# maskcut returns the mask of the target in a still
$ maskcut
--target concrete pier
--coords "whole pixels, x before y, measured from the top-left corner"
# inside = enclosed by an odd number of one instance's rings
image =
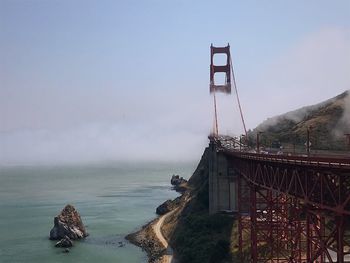
[[[216,144],[211,142],[209,146],[210,155],[209,162],[209,213],[212,214],[217,213],[221,211],[237,211],[237,177],[235,172],[233,168],[229,167],[229,163],[225,154],[217,151]]]

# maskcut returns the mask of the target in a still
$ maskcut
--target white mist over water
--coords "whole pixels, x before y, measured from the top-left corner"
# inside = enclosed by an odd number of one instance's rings
[[[103,124],[96,124],[92,125],[86,125],[76,128],[68,130],[39,130],[29,131],[3,132],[0,137],[0,143],[1,147],[0,156],[0,164],[33,164],[76,163],[110,161],[181,161],[196,160],[200,157],[202,149],[206,146],[207,138],[201,134],[183,131],[166,131],[162,134],[141,127],[130,125],[126,128],[125,125]]]

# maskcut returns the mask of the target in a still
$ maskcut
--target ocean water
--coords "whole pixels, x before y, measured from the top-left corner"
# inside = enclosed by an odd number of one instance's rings
[[[170,176],[175,173],[188,178],[195,169],[195,163],[168,164],[162,163],[124,164],[103,164],[56,166],[38,166],[0,167],[0,262],[26,262],[30,263],[51,262],[89,262],[138,263],[147,261],[146,254],[139,248],[124,240],[125,235],[137,229],[147,222],[155,217],[155,208],[165,200],[176,197],[178,194],[170,189]],[[77,241],[69,253],[63,253],[62,249],[54,247],[55,242],[48,239],[49,232],[53,225],[53,219],[63,208],[68,203],[73,204],[80,214],[90,236],[82,241]],[[123,248],[118,246],[119,241],[127,243]]]

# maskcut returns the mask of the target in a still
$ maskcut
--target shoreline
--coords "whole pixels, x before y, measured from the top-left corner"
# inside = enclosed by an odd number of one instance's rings
[[[180,193],[178,197],[172,200],[168,200],[158,206],[158,208],[170,201],[170,205],[168,208],[168,212],[158,216],[154,219],[144,225],[138,230],[125,236],[125,239],[134,245],[139,247],[146,252],[148,259],[148,263],[168,263],[175,262],[175,259],[173,250],[168,243],[166,239],[166,235],[162,234],[162,227],[166,219],[177,211],[181,205],[188,189],[187,181],[173,187],[173,190]]]
[[[175,258],[173,249],[170,246],[168,242],[163,234],[161,229],[166,219],[170,216],[175,213],[177,209],[175,209],[161,216],[158,221],[154,224],[152,225],[153,229],[154,232],[159,241],[160,241],[165,249],[165,252],[163,256],[162,257],[162,262],[167,263],[173,263],[175,262]]]
[[[159,216],[141,227],[141,229],[135,232],[129,234],[124,238],[134,245],[139,247],[146,252],[148,259],[148,263],[162,263],[164,262],[163,258],[166,253],[166,249],[156,235],[154,231],[154,228],[162,216]]]

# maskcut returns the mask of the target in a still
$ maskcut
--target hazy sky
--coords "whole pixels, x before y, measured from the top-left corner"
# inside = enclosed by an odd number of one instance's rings
[[[96,1],[80,0],[0,0],[0,164],[118,160],[187,160],[200,158],[213,122],[212,98],[209,94],[209,47],[211,43],[217,46],[230,44],[241,101],[248,128],[253,128],[267,118],[306,105],[313,104],[337,95],[350,87],[350,1],[294,0],[221,1],[155,0]],[[218,100],[219,114],[219,129],[221,133],[238,134],[243,133],[234,96],[219,95]]]

